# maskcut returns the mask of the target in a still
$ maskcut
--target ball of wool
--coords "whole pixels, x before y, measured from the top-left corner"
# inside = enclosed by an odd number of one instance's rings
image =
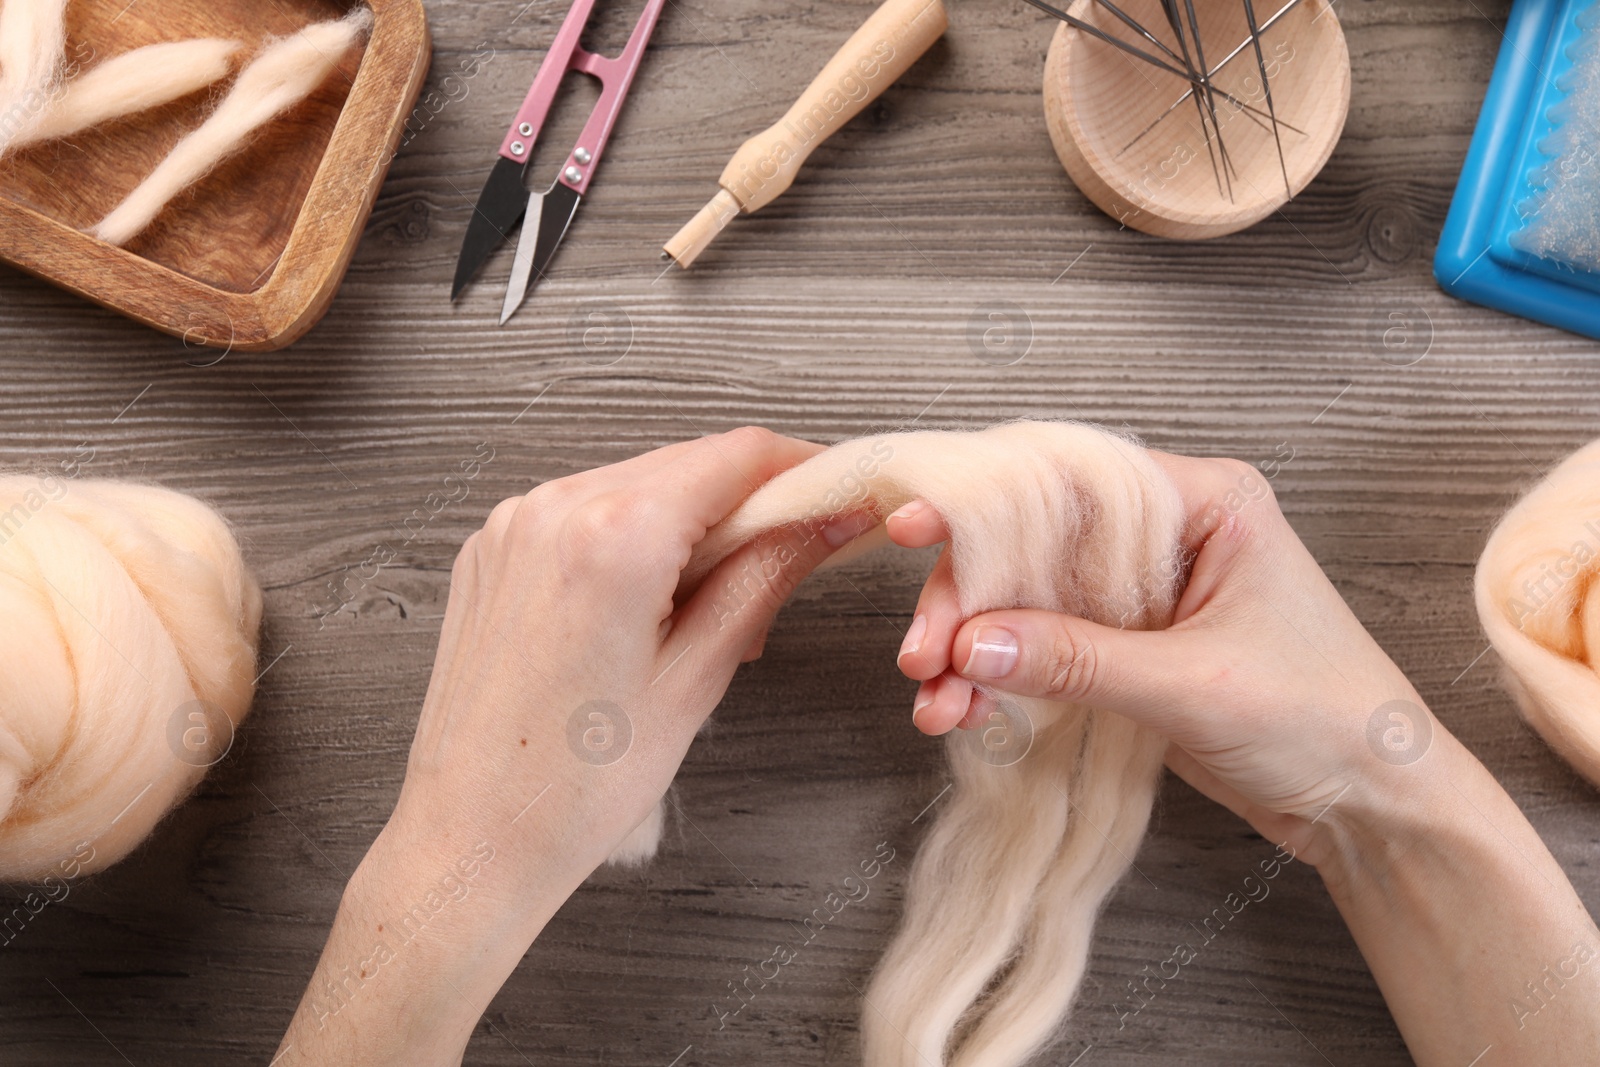
[[[1504,665],[1508,681],[1527,721],[1560,756],[1596,785],[1600,785],[1600,579],[1600,444],[1597,440],[1568,458],[1507,513],[1488,541],[1476,573],[1476,600],[1481,622]]]
[[[254,687],[262,593],[243,565],[237,543],[223,520],[209,507],[183,494],[145,484],[0,475],[0,882],[78,876],[117,862],[143,840],[167,811],[186,796],[231,743],[233,726],[247,713]]]

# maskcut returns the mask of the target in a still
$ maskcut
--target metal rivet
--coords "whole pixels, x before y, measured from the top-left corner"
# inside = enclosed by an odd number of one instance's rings
[[[533,134],[533,129],[530,123],[524,122],[519,125],[519,133],[525,137],[529,137]]]
[[[524,154],[525,150],[524,144],[520,141],[513,141],[510,147],[513,155],[520,156]]]
[[[577,182],[581,180],[583,176],[582,171],[575,167],[570,166],[565,170],[564,175],[569,182]]]
[[[585,148],[580,146],[574,150],[573,156],[577,163],[582,164],[587,164],[591,162],[592,157],[589,151]]]

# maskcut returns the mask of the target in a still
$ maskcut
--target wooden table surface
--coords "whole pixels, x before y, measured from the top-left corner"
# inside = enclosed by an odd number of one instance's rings
[[[948,37],[814,158],[791,193],[757,217],[737,221],[691,273],[662,275],[655,250],[710,194],[725,159],[746,135],[771,121],[867,11],[861,1],[674,0],[668,5],[603,167],[549,278],[507,328],[494,325],[508,254],[453,308],[447,290],[461,235],[501,133],[566,9],[558,0],[434,1],[433,102],[394,165],[344,286],[326,319],[292,350],[217,358],[0,268],[0,463],[38,470],[88,447],[92,476],[153,479],[208,499],[234,523],[267,593],[261,694],[230,755],[133,858],[78,885],[0,951],[0,1063],[21,1065],[267,1063],[313,966],[345,883],[397,796],[457,548],[497,501],[547,479],[746,422],[825,441],[903,425],[970,427],[1013,416],[1074,417],[1135,430],[1158,448],[1269,464],[1284,510],[1343,594],[1436,710],[1513,792],[1593,908],[1600,907],[1600,798],[1519,722],[1469,602],[1474,562],[1497,515],[1546,468],[1600,432],[1600,360],[1593,342],[1447,299],[1430,279],[1430,262],[1498,48],[1509,0],[1343,0],[1356,81],[1347,131],[1323,176],[1278,218],[1215,244],[1170,244],[1117,228],[1070,186],[1048,143],[1037,86],[1053,23],[1016,0],[953,1]],[[661,858],[639,872],[600,874],[563,909],[479,1024],[466,1057],[471,1064],[857,1064],[858,993],[895,924],[923,810],[947,784],[940,746],[909,729],[910,686],[891,667],[927,554],[879,554],[803,587],[757,664],[744,669],[681,772]],[[1169,779],[1150,835],[1104,916],[1076,1015],[1040,1064],[1388,1065],[1410,1062],[1377,988],[1312,870],[1293,865],[1141,1013],[1119,1025],[1128,981],[1163,958],[1273,849],[1234,817]],[[744,1013],[720,1028],[714,1005],[880,841],[897,854],[867,900],[846,910]],[[980,358],[970,332],[994,313],[1009,317],[1026,357],[1006,367]],[[463,459],[493,451],[467,496],[430,515],[424,503]],[[1382,332],[1401,319],[1412,333],[1398,355]],[[362,561],[391,549],[394,561],[366,581]],[[563,151],[576,127],[564,113],[551,141]],[[632,4],[606,30],[620,41]]]

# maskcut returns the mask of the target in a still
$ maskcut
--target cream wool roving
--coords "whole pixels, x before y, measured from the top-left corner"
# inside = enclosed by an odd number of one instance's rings
[[[362,6],[343,19],[314,24],[267,45],[239,74],[230,90],[201,125],[178,142],[169,155],[127,197],[90,232],[111,244],[122,245],[144,230],[177,194],[245,145],[259,127],[302,100],[323,83],[352,46],[367,35],[373,22],[372,11]]]
[[[13,140],[26,133],[37,121],[47,106],[59,80],[65,45],[65,0],[4,0],[0,5],[0,156],[7,151]]]
[[[1480,620],[1505,667],[1506,675],[1526,720],[1554,750],[1590,781],[1600,787],[1600,444],[1597,440],[1567,459],[1506,514],[1488,541],[1477,568],[1475,594]]]
[[[236,40],[201,38],[145,46],[107,59],[82,75],[59,86],[36,120],[10,143],[12,148],[65,137],[108,121],[171,102],[220,81],[230,73],[232,59],[243,46]]]
[[[0,9],[0,154],[43,141],[63,137],[100,123],[178,99],[227,76],[231,58],[241,47],[238,42],[210,39],[162,43],[139,48],[108,59],[80,77],[63,83],[65,52],[65,0],[5,0]]]
[[[177,492],[138,484],[0,475],[0,882],[71,877],[105,867],[126,855],[201,778],[206,764],[222,756],[232,738],[217,716],[234,725],[245,716],[253,693],[262,598],[225,523],[205,504]],[[196,712],[213,717],[208,731]]]
[[[991,694],[1014,716],[1025,716],[1035,735],[1025,756],[1007,766],[991,758],[976,733],[958,732],[946,744],[955,785],[912,865],[902,926],[865,995],[862,1017],[864,1060],[871,1067],[1015,1067],[1048,1041],[1066,1015],[1085,971],[1096,914],[1137,853],[1156,794],[1167,743],[1119,716],[1083,706]],[[775,528],[864,510],[883,517],[916,497],[930,501],[948,523],[953,573],[964,615],[1022,606],[1068,613],[1104,624],[1152,630],[1170,624],[1185,567],[1182,505],[1176,488],[1144,449],[1125,439],[1074,423],[1018,422],[975,432],[894,433],[841,444],[768,482],[702,540],[685,572],[686,585],[695,585],[734,549]]]

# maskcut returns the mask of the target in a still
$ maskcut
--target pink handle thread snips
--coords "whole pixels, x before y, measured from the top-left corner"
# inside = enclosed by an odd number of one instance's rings
[[[501,315],[502,326],[522,303],[535,278],[543,275],[592,179],[666,0],[648,0],[624,48],[615,58],[583,50],[579,43],[596,0],[574,0],[500,147],[498,159],[481,194],[464,239],[452,291],[454,301],[491,253],[509,239],[510,232],[521,222],[522,229]],[[569,70],[587,74],[601,81],[602,91],[576,143],[548,190],[529,194],[524,187],[524,172],[562,81]]]
[[[513,162],[524,162],[540,132],[566,72],[573,69],[600,79],[603,90],[574,148],[557,180],[581,193],[585,191],[628,92],[665,0],[649,0],[624,49],[615,57],[604,57],[581,48],[579,42],[596,0],[575,0],[538,72],[531,87],[501,145],[499,155]]]

